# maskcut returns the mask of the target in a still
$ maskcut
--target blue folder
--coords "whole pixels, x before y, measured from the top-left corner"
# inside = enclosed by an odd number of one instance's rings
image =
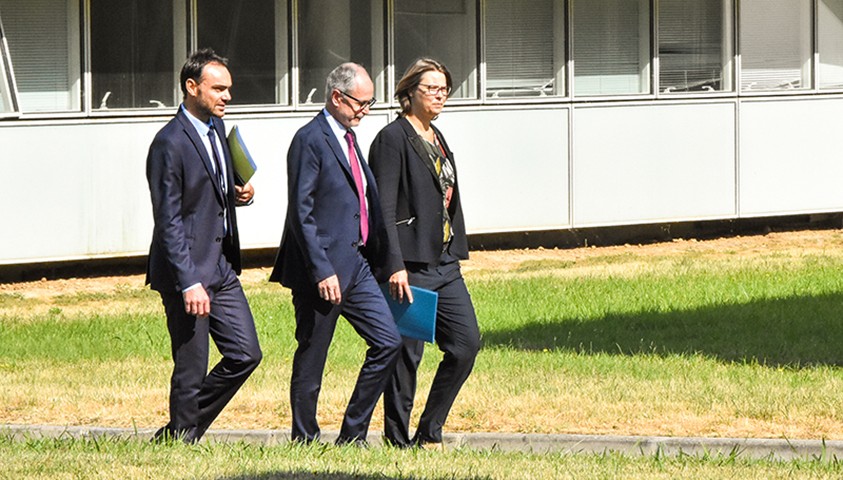
[[[393,299],[389,292],[389,284],[382,284],[381,288],[400,332],[402,336],[433,343],[435,339],[435,327],[438,293],[418,287],[410,286],[414,300],[411,304],[405,297],[402,303]]]

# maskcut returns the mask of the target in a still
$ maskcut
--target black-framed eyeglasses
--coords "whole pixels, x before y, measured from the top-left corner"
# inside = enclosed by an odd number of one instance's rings
[[[420,91],[425,94],[429,96],[435,96],[441,93],[446,96],[450,96],[451,88],[447,86],[434,85],[424,84],[419,84]]]
[[[360,110],[367,108],[371,108],[377,101],[374,97],[367,101],[363,101],[358,99],[351,95],[341,90],[336,90],[341,94],[356,102]]]

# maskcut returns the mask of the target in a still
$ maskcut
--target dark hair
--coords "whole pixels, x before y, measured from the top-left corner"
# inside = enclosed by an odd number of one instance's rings
[[[180,75],[180,85],[183,95],[187,96],[186,83],[187,79],[192,79],[197,83],[201,83],[201,78],[204,67],[209,64],[216,63],[226,67],[228,66],[228,60],[217,54],[210,48],[205,48],[193,52],[186,61],[181,70]]]
[[[430,58],[423,57],[416,60],[409,66],[396,86],[395,96],[400,103],[403,115],[409,114],[411,107],[410,95],[419,85],[422,77],[426,72],[433,71],[439,72],[445,75],[448,89],[452,89],[452,80],[451,75],[447,68],[439,62]]]

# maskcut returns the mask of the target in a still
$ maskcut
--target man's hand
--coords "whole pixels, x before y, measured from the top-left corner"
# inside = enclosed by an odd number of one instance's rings
[[[250,203],[253,198],[254,194],[254,188],[251,183],[247,183],[243,186],[235,185],[236,201],[236,205],[246,205]]]
[[[337,275],[333,275],[321,281],[317,285],[320,298],[329,302],[334,305],[339,305],[341,302],[341,291],[339,281]]]
[[[391,275],[389,279],[389,288],[391,297],[401,303],[403,303],[403,299],[406,297],[410,304],[414,301],[408,280],[407,270],[401,270]]]
[[[210,300],[205,290],[201,284],[184,292],[183,293],[186,314],[200,316],[207,316],[210,312]]]

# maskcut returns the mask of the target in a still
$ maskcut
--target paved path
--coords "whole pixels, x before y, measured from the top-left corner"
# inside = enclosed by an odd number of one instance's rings
[[[613,436],[609,435],[519,434],[493,433],[460,433],[444,435],[446,448],[494,449],[499,451],[582,453],[598,453],[614,452],[630,455],[650,455],[661,454],[671,456],[682,454],[698,456],[705,455],[735,455],[747,458],[764,458],[780,460],[801,459],[843,459],[843,441],[733,438]],[[9,435],[18,440],[33,438],[80,438],[103,437],[129,439],[146,441],[152,436],[154,429],[131,429],[71,426],[73,427],[33,425],[0,425],[0,434]],[[230,442],[241,441],[250,443],[271,445],[289,441],[290,430],[209,430],[202,441],[209,442]],[[368,439],[374,444],[380,444],[380,432],[371,432]],[[336,432],[324,432],[323,441],[330,442],[336,438]]]

